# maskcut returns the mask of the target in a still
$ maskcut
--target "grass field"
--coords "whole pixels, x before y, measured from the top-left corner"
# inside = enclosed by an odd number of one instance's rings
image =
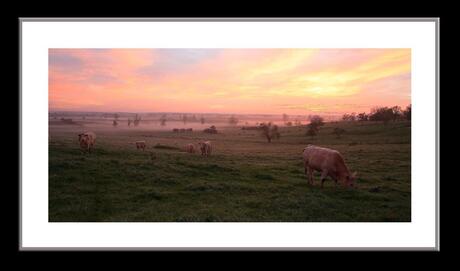
[[[148,126],[111,128],[111,122],[78,122],[74,125],[60,124],[50,121],[49,134],[49,222],[79,221],[84,222],[244,222],[362,222],[411,221],[411,130],[409,122],[402,121],[386,125],[370,122],[340,123],[329,123],[322,127],[316,138],[305,137],[306,127],[280,127],[281,138],[269,144],[257,131],[218,126],[220,134],[206,134],[200,131],[209,125],[205,125],[191,133],[172,133],[172,125],[166,130],[155,130]],[[308,143],[340,150],[351,171],[358,171],[357,190],[340,187],[334,190],[334,182],[328,178],[324,188],[320,189],[319,174],[315,175],[314,187],[307,184],[302,161],[302,152]],[[209,158],[183,152],[182,147],[189,143],[195,143],[204,139],[213,141],[213,153]],[[86,130],[95,132],[97,136],[96,146],[92,154],[82,154],[77,141],[77,134]],[[135,145],[127,142],[144,140],[148,143],[146,152],[136,150]],[[331,133],[335,126],[344,128],[346,132],[340,139]]]

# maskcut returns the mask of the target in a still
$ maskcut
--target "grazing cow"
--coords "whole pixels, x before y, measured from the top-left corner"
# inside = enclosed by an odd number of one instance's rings
[[[137,141],[135,142],[136,146],[136,149],[139,149],[137,150],[142,149],[144,152],[146,147],[146,142],[144,141]]]
[[[206,141],[204,142],[200,142],[198,143],[200,147],[201,153],[204,156],[209,156],[211,154],[212,148],[211,143],[210,141]]]
[[[80,144],[81,149],[85,150],[89,153],[95,144],[96,140],[96,136],[95,133],[91,132],[86,132],[78,135],[78,139]]]
[[[195,146],[192,144],[187,144],[185,148],[185,151],[189,153],[195,153]]]
[[[315,170],[321,172],[321,189],[323,186],[323,184],[327,176],[331,177],[335,182],[336,186],[338,181],[342,183],[345,186],[354,187],[354,181],[356,178],[356,171],[352,175],[346,166],[342,155],[338,151],[326,148],[316,146],[312,145],[308,145],[303,152],[303,157],[305,170],[305,174],[309,177],[309,183],[313,185],[313,173]]]

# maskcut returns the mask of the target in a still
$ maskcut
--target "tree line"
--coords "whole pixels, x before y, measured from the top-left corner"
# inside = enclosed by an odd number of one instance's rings
[[[342,116],[342,121],[381,121],[385,124],[391,121],[407,120],[410,121],[411,119],[411,105],[409,105],[403,110],[400,106],[386,107],[375,107],[371,109],[370,113],[365,113],[365,112],[357,114],[353,112],[354,113],[347,113]]]

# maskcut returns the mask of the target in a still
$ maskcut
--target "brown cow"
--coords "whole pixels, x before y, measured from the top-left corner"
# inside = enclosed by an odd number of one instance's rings
[[[144,141],[137,141],[135,142],[136,146],[136,149],[139,149],[137,150],[142,149],[144,152],[146,147],[146,142]]]
[[[204,142],[200,142],[198,143],[200,147],[201,153],[204,156],[209,156],[211,154],[212,148],[211,143],[210,141],[206,141]]]
[[[344,186],[354,187],[354,181],[356,178],[357,173],[355,172],[351,174],[346,165],[342,156],[338,151],[326,148],[316,146],[312,145],[308,145],[303,152],[303,157],[305,170],[305,174],[309,177],[309,183],[313,186],[313,173],[315,170],[321,172],[321,189],[327,176],[331,177],[334,180],[336,185],[339,180]]]
[[[195,153],[195,146],[192,144],[187,144],[185,148],[185,151],[189,153]]]
[[[96,137],[95,133],[91,132],[86,132],[78,135],[78,139],[80,144],[81,149],[86,150],[89,154],[92,148],[94,147],[96,141]]]

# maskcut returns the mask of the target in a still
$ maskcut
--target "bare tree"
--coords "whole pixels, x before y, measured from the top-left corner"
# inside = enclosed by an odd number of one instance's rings
[[[138,116],[138,114],[136,114],[134,119],[133,122],[134,126],[138,126],[141,120],[141,117]]]
[[[237,124],[239,121],[233,114],[229,119],[229,123],[232,125],[237,125]]]
[[[288,122],[289,120],[289,116],[287,114],[283,113],[282,118],[284,123]]]
[[[315,126],[310,123],[310,124],[307,125],[307,131],[306,135],[312,137],[317,135],[318,131],[315,127]]]
[[[311,124],[315,127],[319,128],[319,127],[324,125],[324,120],[321,116],[317,115],[311,115],[313,116],[309,116],[309,118],[310,124]]]
[[[160,119],[160,124],[161,126],[165,126],[166,124],[167,117],[166,114],[163,114]]]
[[[318,131],[319,133],[319,128],[324,125],[324,120],[321,116],[317,115],[310,115],[308,118],[310,122],[307,127],[307,135],[312,137],[317,135]]]
[[[268,124],[262,123],[259,127],[262,132],[262,135],[267,139],[268,143],[271,143],[272,139],[278,139],[280,138],[280,134],[277,125],[273,125],[270,121]]]

